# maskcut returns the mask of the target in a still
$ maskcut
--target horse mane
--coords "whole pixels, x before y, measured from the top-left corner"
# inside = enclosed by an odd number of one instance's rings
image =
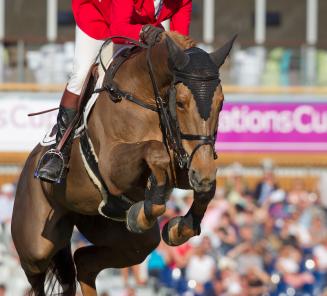
[[[185,50],[196,46],[197,44],[191,37],[183,35],[179,33],[172,31],[170,32],[165,32],[165,34],[169,37],[180,47]]]

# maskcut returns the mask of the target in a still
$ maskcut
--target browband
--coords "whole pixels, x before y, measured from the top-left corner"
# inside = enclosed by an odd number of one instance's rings
[[[206,77],[200,75],[190,74],[184,72],[180,72],[175,70],[174,73],[177,78],[182,78],[190,80],[205,81],[219,80],[220,82],[219,74],[215,75],[211,75],[205,76]]]

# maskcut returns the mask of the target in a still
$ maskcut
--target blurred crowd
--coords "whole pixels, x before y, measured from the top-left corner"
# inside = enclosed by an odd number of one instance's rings
[[[179,295],[195,295],[200,296],[223,295],[247,296],[268,295],[327,295],[327,219],[326,209],[321,205],[319,195],[315,192],[306,191],[300,179],[295,179],[292,189],[286,192],[276,184],[273,166],[269,163],[263,166],[263,178],[252,191],[247,187],[246,180],[243,176],[243,167],[237,163],[233,165],[231,174],[224,188],[217,188],[215,199],[210,204],[201,225],[202,231],[201,236],[193,238],[187,243],[179,247],[171,248],[162,243],[156,251],[151,254],[148,263],[150,274],[156,278],[159,285],[166,285],[176,290]],[[185,204],[185,210],[189,208],[193,196],[185,196],[183,200]],[[170,215],[174,217],[177,213],[175,209]],[[173,195],[173,200],[181,200]]]
[[[0,187],[0,296],[21,296],[28,292],[28,285],[23,271],[20,267],[19,261],[11,239],[10,228],[12,212],[14,203],[15,185],[7,183]]]
[[[292,189],[287,192],[276,183],[273,165],[263,165],[262,178],[255,187],[250,190],[241,165],[235,163],[231,168],[231,173],[223,187],[217,187],[216,194],[207,210],[201,226],[201,235],[193,238],[180,247],[170,247],[161,242],[157,249],[151,253],[142,265],[116,271],[103,279],[110,282],[113,274],[120,278],[123,289],[120,295],[124,296],[143,295],[238,296],[277,295],[281,296],[306,295],[327,296],[327,213],[321,202],[321,196],[316,192],[308,192],[300,179],[295,179]],[[10,236],[10,223],[13,205],[15,186],[11,184],[5,184],[0,189],[0,295],[23,295],[21,291],[26,291],[28,286],[19,264]],[[187,191],[174,190],[168,203],[166,212],[159,222],[163,226],[169,218],[186,213],[193,199],[192,193]],[[76,233],[73,239],[75,247],[87,243]],[[146,287],[152,291],[147,294],[137,292],[139,287]],[[117,295],[108,290],[101,295]],[[14,287],[10,287],[11,281],[15,277]],[[6,294],[6,290],[21,292]],[[131,285],[131,277],[135,278]]]

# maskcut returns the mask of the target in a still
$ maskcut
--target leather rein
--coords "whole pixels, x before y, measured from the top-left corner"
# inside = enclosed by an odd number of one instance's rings
[[[158,113],[160,126],[163,137],[163,143],[165,144],[167,151],[172,150],[175,158],[178,164],[181,169],[185,167],[189,169],[195,153],[204,145],[208,145],[212,147],[213,154],[213,158],[217,160],[217,155],[215,149],[215,145],[217,130],[211,135],[185,134],[180,130],[176,114],[176,92],[175,85],[179,83],[176,77],[183,77],[190,80],[207,81],[218,78],[210,76],[205,77],[187,73],[183,73],[173,70],[173,81],[169,90],[169,99],[165,100],[161,97],[156,79],[155,78],[151,56],[151,51],[153,46],[149,46],[129,38],[120,36],[113,36],[105,41],[100,50],[98,57],[102,68],[106,72],[104,82],[102,87],[94,90],[95,93],[107,91],[110,97],[115,103],[119,102],[124,98],[142,107]],[[146,49],[146,60],[153,89],[156,106],[145,103],[131,94],[127,92],[120,90],[113,80],[115,74],[119,68],[128,58],[131,55],[141,48]],[[103,48],[117,38],[125,40],[135,45],[135,47],[125,49],[121,54],[122,58],[117,57],[118,61],[113,67],[106,68],[102,60],[101,55]],[[199,141],[189,156],[182,144],[182,140],[191,141]],[[107,73],[109,71],[112,73]]]

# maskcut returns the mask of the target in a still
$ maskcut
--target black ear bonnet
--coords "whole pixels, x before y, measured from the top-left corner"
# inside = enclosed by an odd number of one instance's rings
[[[181,68],[177,69],[170,63],[170,67],[174,75],[174,85],[178,83],[182,83],[189,88],[196,101],[197,108],[202,119],[207,120],[210,116],[211,107],[215,90],[220,83],[218,68],[210,57],[208,53],[201,49],[196,47],[188,49],[184,52],[190,57],[186,65]],[[175,89],[173,86],[172,91]],[[171,111],[174,108],[170,108]]]

